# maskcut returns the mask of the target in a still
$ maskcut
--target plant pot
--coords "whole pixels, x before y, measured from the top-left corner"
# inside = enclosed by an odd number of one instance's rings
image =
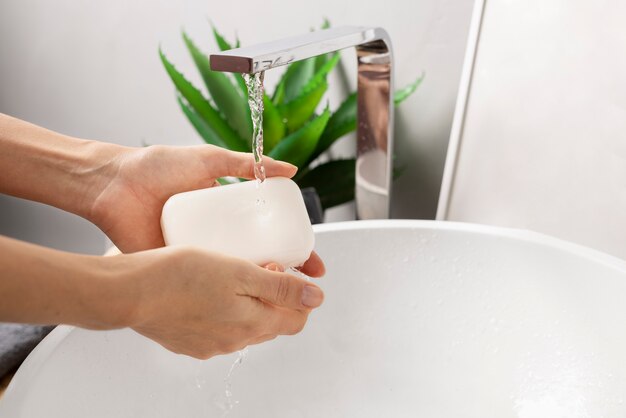
[[[308,214],[310,220],[312,224],[318,224],[323,222],[324,213],[319,196],[315,188],[311,187],[303,188],[302,187],[301,191],[305,204]]]

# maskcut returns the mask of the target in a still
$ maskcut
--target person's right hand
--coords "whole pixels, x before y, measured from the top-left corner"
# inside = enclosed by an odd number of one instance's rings
[[[287,273],[263,268],[246,261],[187,247],[168,247],[159,249],[113,257],[125,270],[131,265],[131,292],[136,303],[128,325],[141,334],[157,342],[171,351],[202,359],[239,350],[248,345],[255,344],[272,339],[279,335],[292,335],[303,329],[310,311],[323,302],[323,292],[318,286]]]

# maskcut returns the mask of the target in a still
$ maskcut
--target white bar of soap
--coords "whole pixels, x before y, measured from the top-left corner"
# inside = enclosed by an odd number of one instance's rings
[[[291,179],[279,177],[270,177],[258,186],[256,181],[251,181],[187,192],[172,196],[164,205],[161,220],[162,231],[166,245],[190,245],[236,257],[243,258],[260,265],[275,262],[287,267],[299,267],[309,258],[314,246],[314,234],[300,190]]]

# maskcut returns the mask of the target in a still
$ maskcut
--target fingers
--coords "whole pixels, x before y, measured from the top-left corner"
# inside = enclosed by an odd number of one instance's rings
[[[278,272],[284,272],[285,270],[284,266],[281,265],[276,263],[270,263],[264,266],[267,270]]]
[[[325,267],[323,262],[316,252],[312,252],[309,258],[302,267],[298,268],[302,273],[310,277],[314,277],[318,278],[323,276],[325,273]],[[284,266],[280,265],[276,263],[269,263],[263,267],[271,271],[284,272],[285,270]]]
[[[264,269],[258,269],[256,274],[249,276],[245,283],[245,289],[246,295],[257,298],[279,307],[289,308],[293,310],[307,310],[318,307],[322,304],[324,296],[322,291],[318,286],[286,273],[278,272],[271,272]]]
[[[300,311],[287,309],[265,303],[265,308],[262,317],[265,317],[265,331],[263,335],[260,339],[272,339],[268,336],[275,335],[294,335],[302,331],[307,321],[310,310],[304,310]]]
[[[326,270],[323,262],[316,252],[312,252],[310,257],[299,270],[303,273],[311,277],[321,277],[325,274]]]
[[[212,171],[212,175],[216,177],[224,177],[229,176],[250,179],[254,178],[254,160],[252,154],[248,153],[230,151],[217,147],[211,147],[211,155],[216,158],[211,158],[210,165]],[[294,176],[297,171],[297,167],[289,163],[275,160],[270,157],[264,156],[263,160],[265,171],[267,177],[281,176],[290,178]]]
[[[265,171],[266,177],[285,177],[289,178],[293,177],[296,173],[298,169],[296,166],[291,164],[287,162],[274,160],[273,158],[264,155],[263,160]],[[252,158],[251,154],[246,154],[248,158]]]
[[[257,344],[274,339],[279,335],[293,335],[299,333],[304,327],[307,321],[310,310],[293,310],[272,305],[261,301],[262,306],[261,311],[257,312],[256,320],[260,321],[260,327],[256,328],[260,333],[255,336],[249,336],[248,345]]]

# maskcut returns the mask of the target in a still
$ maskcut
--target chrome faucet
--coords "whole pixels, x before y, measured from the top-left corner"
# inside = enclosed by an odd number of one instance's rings
[[[307,33],[307,34],[252,46],[234,49],[210,56],[211,69],[215,71],[246,73],[256,73],[319,55],[351,47],[356,47],[358,64],[357,111],[357,157],[355,178],[356,182],[355,194],[357,219],[374,219],[389,218],[392,174],[393,134],[393,83],[391,43],[387,32],[381,28],[359,27],[340,27]]]

